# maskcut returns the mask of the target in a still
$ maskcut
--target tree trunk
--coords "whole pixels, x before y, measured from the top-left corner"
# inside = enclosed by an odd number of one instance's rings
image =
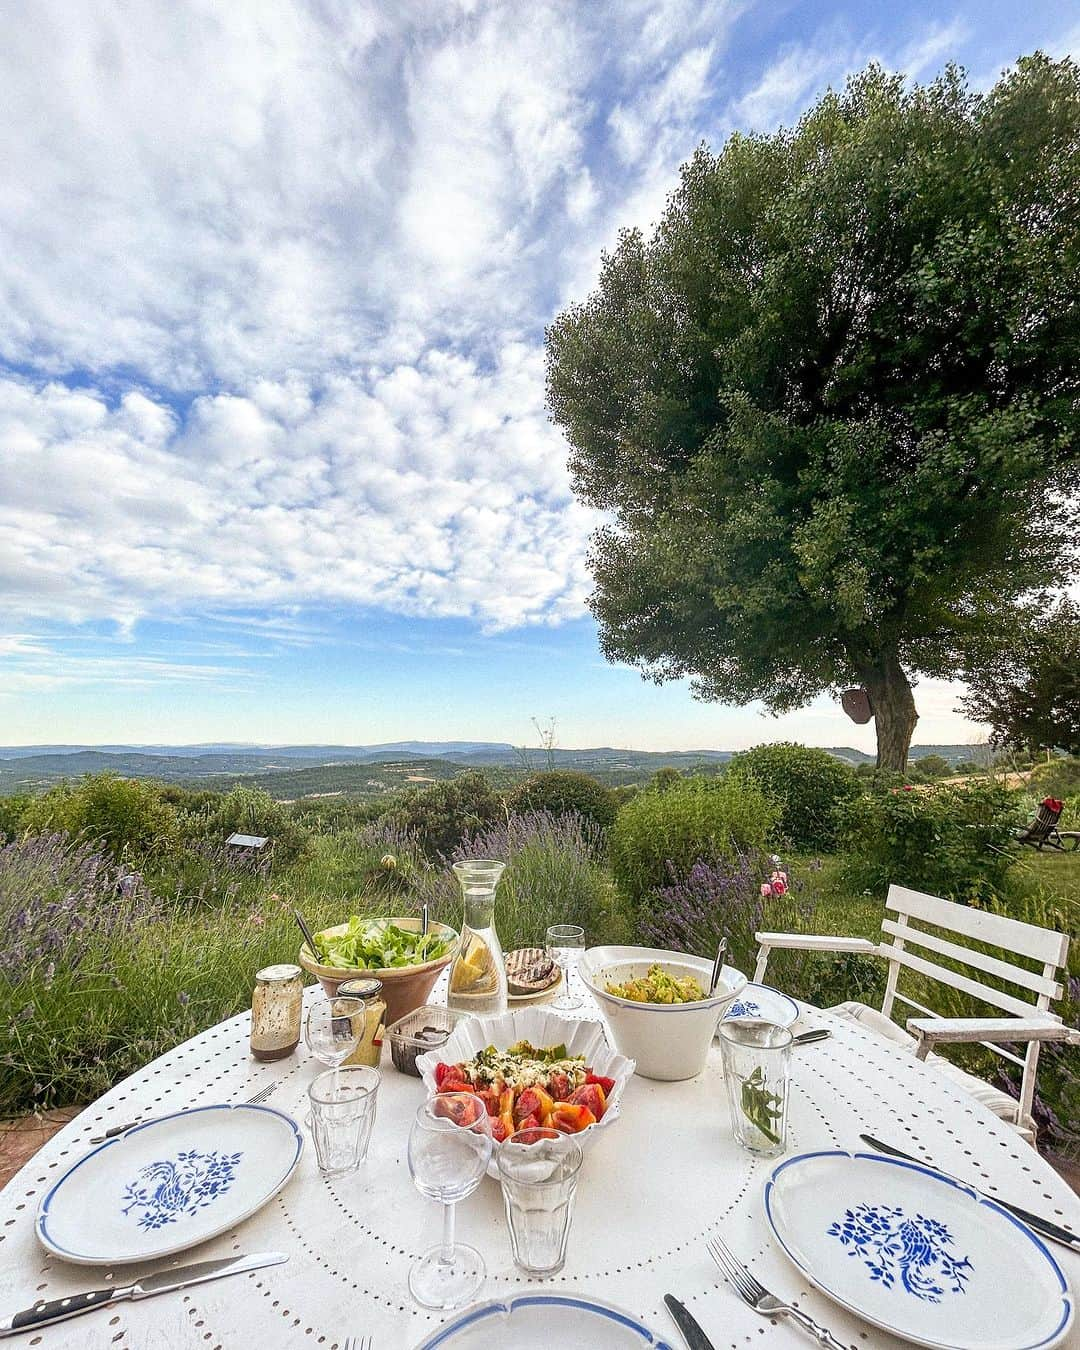
[[[911,741],[918,718],[910,683],[895,653],[886,653],[872,663],[860,668],[860,677],[869,694],[874,716],[877,741],[877,768],[902,773],[906,768]]]

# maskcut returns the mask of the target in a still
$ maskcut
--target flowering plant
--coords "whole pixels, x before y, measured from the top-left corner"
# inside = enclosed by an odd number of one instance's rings
[[[788,873],[780,867],[780,858],[773,854],[771,858],[772,868],[769,881],[761,884],[760,893],[763,898],[778,897],[783,896],[789,889]]]

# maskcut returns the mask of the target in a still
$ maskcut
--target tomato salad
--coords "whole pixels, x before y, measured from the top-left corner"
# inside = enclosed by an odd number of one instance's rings
[[[592,1073],[583,1056],[568,1056],[565,1044],[539,1049],[522,1040],[503,1052],[491,1045],[467,1061],[452,1065],[440,1062],[435,1067],[436,1093],[471,1092],[483,1100],[490,1120],[492,1137],[499,1143],[518,1130],[543,1126],[569,1134],[577,1133],[602,1119],[616,1080]]]

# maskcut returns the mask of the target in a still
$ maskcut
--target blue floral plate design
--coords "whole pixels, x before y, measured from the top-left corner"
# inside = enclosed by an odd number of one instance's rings
[[[43,1247],[66,1260],[80,1264],[109,1265],[151,1261],[186,1249],[230,1229],[258,1210],[286,1184],[299,1162],[304,1140],[293,1118],[269,1106],[208,1105],[150,1120],[96,1147],[70,1166],[43,1196],[34,1228]]]
[[[799,1018],[800,1010],[794,1000],[771,986],[752,982],[748,982],[738,997],[725,1011],[721,1020],[726,1021],[739,1018],[750,1018],[761,1019],[783,1027],[789,1027]]]
[[[786,1255],[820,1291],[872,1324],[931,1350],[1046,1350],[1063,1342],[1074,1319],[1074,1304],[1060,1266],[1038,1236],[992,1200],[930,1168],[877,1154],[831,1150],[797,1155],[776,1165],[764,1187],[766,1221]]]
[[[552,1350],[552,1346],[587,1346],[592,1350],[673,1350],[670,1344],[659,1337],[632,1314],[614,1305],[571,1291],[560,1293],[525,1293],[510,1298],[477,1304],[458,1314],[431,1333],[415,1350],[491,1350],[492,1345],[512,1346],[514,1350]]]

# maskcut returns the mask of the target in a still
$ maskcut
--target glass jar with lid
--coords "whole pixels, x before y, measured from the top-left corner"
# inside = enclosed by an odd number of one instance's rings
[[[257,971],[252,1003],[250,1049],[255,1060],[267,1062],[285,1058],[297,1048],[301,1033],[303,994],[303,973],[300,967],[292,964],[278,964]]]
[[[364,1004],[363,1021],[357,1047],[344,1063],[348,1065],[365,1065],[378,1068],[381,1059],[383,1028],[387,1006],[382,996],[383,982],[374,977],[350,978],[340,984],[336,992],[337,997],[358,999]]]

